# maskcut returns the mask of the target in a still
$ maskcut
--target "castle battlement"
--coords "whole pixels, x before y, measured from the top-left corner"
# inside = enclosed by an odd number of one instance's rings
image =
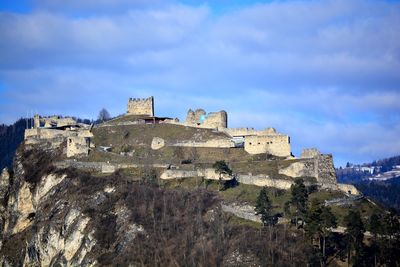
[[[127,112],[128,115],[141,115],[154,117],[154,97],[152,96],[148,98],[129,98]]]

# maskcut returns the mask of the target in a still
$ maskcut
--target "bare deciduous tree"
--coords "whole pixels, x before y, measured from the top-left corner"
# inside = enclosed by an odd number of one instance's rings
[[[98,118],[99,121],[103,122],[109,120],[111,117],[108,111],[104,108],[102,108],[99,113]]]

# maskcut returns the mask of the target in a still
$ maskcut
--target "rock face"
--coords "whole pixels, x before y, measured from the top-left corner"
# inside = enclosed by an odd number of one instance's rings
[[[6,221],[5,215],[6,211],[6,207],[5,203],[9,202],[8,201],[8,194],[10,182],[10,175],[7,168],[4,168],[2,172],[0,178],[0,233],[4,230]],[[0,238],[0,250],[2,246],[2,241]]]
[[[213,193],[202,189],[197,191],[165,190],[153,185],[134,183],[126,177],[115,174],[108,176],[95,177],[75,169],[56,169],[51,166],[58,153],[41,150],[20,148],[15,158],[13,172],[3,170],[0,181],[0,266],[109,266],[113,265],[126,266],[190,266],[197,262],[203,266],[237,266],[236,263],[263,261],[253,249],[239,250],[239,245],[249,238],[245,231],[256,232],[240,226],[234,226],[236,230],[231,230],[229,223],[222,211],[218,197]],[[220,176],[212,169],[205,169],[200,174],[217,180]],[[264,238],[254,233],[254,238]],[[214,255],[207,258],[201,255]],[[154,258],[155,251],[158,256]]]
[[[2,173],[0,181],[0,208],[1,212],[0,219],[0,266],[29,266],[80,265],[84,263],[92,263],[93,261],[86,258],[86,254],[90,252],[96,242],[93,237],[94,232],[88,228],[90,217],[84,214],[77,203],[70,203],[62,198],[58,198],[57,194],[65,183],[66,174],[57,174],[53,173],[45,174],[33,178],[27,175],[24,159],[18,153],[14,166],[14,174],[10,175],[6,168]],[[45,166],[35,166],[39,168]]]
[[[104,243],[95,230],[100,220],[90,210],[101,207],[114,192],[114,188],[110,188],[102,183],[96,184],[95,188],[88,189],[84,192],[78,192],[86,187],[82,178],[74,177],[77,173],[71,173],[67,170],[63,173],[47,173],[39,172],[35,174],[28,174],[27,171],[36,171],[29,168],[28,164],[35,164],[38,169],[46,166],[40,166],[40,162],[27,162],[26,156],[22,157],[25,152],[20,151],[15,160],[13,176],[7,169],[3,170],[0,179],[0,266],[89,266],[97,264],[95,246],[104,247]],[[120,229],[116,232],[124,235],[125,240],[120,245],[122,249],[136,237],[137,233],[144,232],[143,226],[129,222],[129,211],[122,209],[109,212],[113,215],[103,214],[99,212],[99,216],[111,216],[118,217],[115,221]],[[31,151],[28,153],[46,153],[43,151]],[[37,159],[38,154],[31,157]]]

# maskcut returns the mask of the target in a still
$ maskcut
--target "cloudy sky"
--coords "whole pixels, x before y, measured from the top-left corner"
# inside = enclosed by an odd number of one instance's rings
[[[32,111],[45,115],[58,114],[94,118],[103,106],[114,116],[125,112],[128,97],[155,96],[156,115],[184,118],[188,109],[201,107],[208,111],[227,110],[231,127],[254,127],[260,129],[270,126],[290,135],[294,154],[299,155],[302,147],[318,147],[323,152],[333,154],[337,165],[341,165],[348,161],[358,163],[400,154],[400,1],[378,0],[264,1],[225,0],[207,1],[185,0],[0,0],[0,123],[10,123]]]

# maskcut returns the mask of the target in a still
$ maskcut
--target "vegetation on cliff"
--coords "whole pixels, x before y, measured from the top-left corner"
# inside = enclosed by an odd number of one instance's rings
[[[0,262],[16,266],[24,264],[30,265],[50,263],[55,264],[72,264],[85,265],[96,263],[102,266],[134,264],[140,266],[213,266],[264,265],[285,266],[288,259],[295,265],[305,265],[312,250],[303,240],[301,233],[294,229],[290,230],[281,226],[270,230],[262,230],[237,223],[232,216],[221,211],[219,197],[215,192],[199,188],[195,190],[167,189],[148,181],[153,175],[146,175],[141,181],[136,182],[118,172],[109,176],[96,177],[84,172],[73,169],[67,169],[52,171],[48,153],[42,150],[29,150],[21,149],[16,165],[24,167],[22,171],[17,171],[11,179],[13,183],[9,187],[10,200],[3,204],[6,208],[5,219],[9,221],[9,226],[3,230],[1,239]],[[32,187],[31,194],[24,202],[38,199],[39,203],[33,203],[34,211],[26,215],[14,205],[12,199],[21,199],[21,187],[25,182]],[[13,221],[18,221],[18,216],[29,216],[30,223],[18,233],[13,227]],[[33,187],[42,183],[54,185],[49,192],[39,199],[41,187]],[[57,183],[43,181],[50,173],[64,178]],[[38,169],[42,167],[48,171],[27,176],[33,165]],[[56,246],[60,246],[56,253],[50,253]],[[89,245],[95,242],[95,246]]]

